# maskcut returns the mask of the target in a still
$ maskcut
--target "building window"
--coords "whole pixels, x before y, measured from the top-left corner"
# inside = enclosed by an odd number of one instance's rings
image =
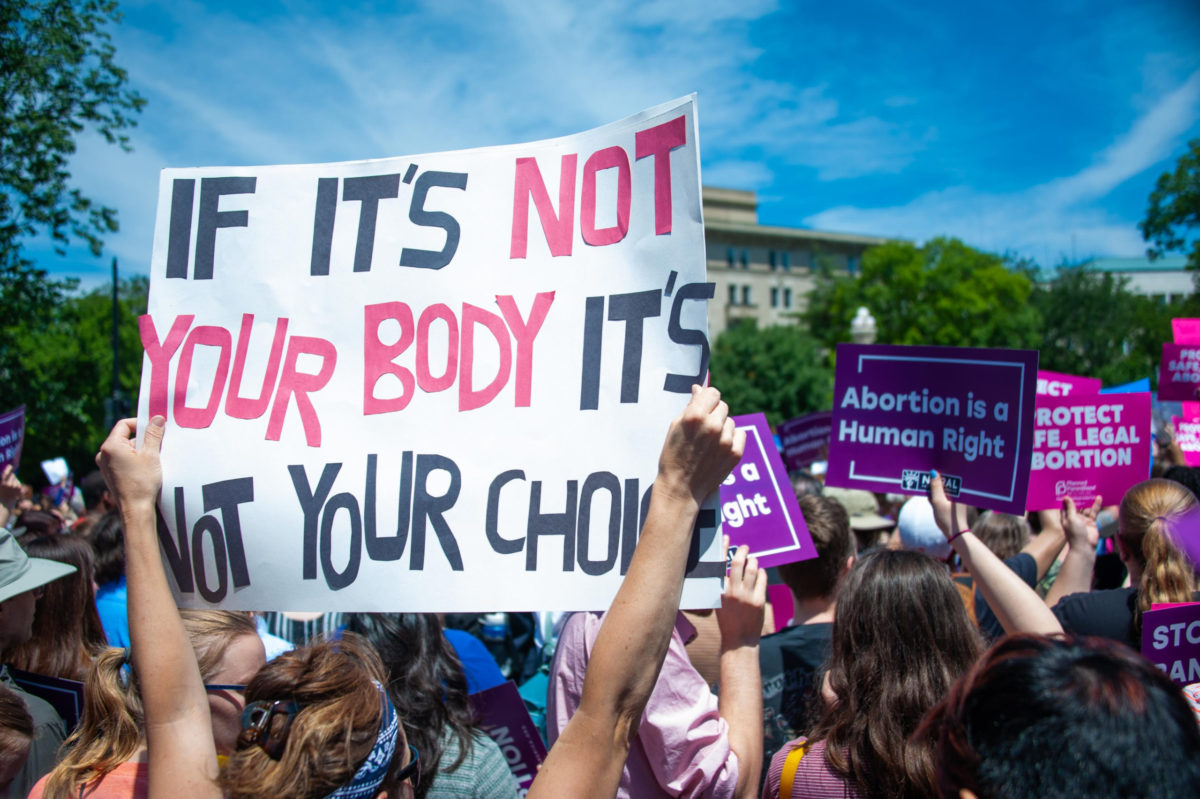
[[[790,252],[785,251],[781,254],[782,260],[782,268],[786,271],[790,270],[791,267],[790,262]]]
[[[785,308],[792,308],[792,290],[789,288],[784,288],[783,293],[783,300]]]
[[[744,285],[742,288],[742,304],[747,306],[751,305],[751,287],[748,285]]]
[[[727,249],[727,255],[728,267],[731,269],[735,267],[735,249],[731,247]]]
[[[737,305],[737,286],[733,284],[729,284],[729,305]]]
[[[858,260],[857,256],[851,255],[847,255],[846,261],[847,267],[847,272],[852,275],[856,273],[858,269]]]
[[[749,258],[747,250],[743,249],[740,254],[742,268],[747,269],[749,268]]]
[[[773,272],[777,267],[777,253],[773,249],[768,252],[769,267]]]
[[[779,303],[779,287],[772,287],[770,294],[770,302],[772,308],[777,308]]]

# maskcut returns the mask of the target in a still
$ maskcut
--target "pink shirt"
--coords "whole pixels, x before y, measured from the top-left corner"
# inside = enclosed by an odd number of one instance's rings
[[[683,615],[678,613],[669,648],[626,762],[617,796],[621,799],[649,797],[703,797],[707,799],[725,799],[733,796],[738,776],[738,761],[728,742],[728,725],[719,715],[716,697],[688,659],[684,641],[696,632]],[[547,730],[552,745],[578,707],[581,697],[585,671],[603,617],[597,613],[574,613],[566,620],[559,638],[552,668],[547,714]]]

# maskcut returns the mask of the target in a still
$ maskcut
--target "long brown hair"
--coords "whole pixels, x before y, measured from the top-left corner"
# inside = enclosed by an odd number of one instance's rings
[[[324,797],[350,781],[375,744],[383,715],[378,684],[383,685],[387,679],[378,655],[356,635],[346,633],[338,642],[323,641],[287,652],[266,665],[246,687],[246,702],[296,701],[300,709],[290,718],[290,726],[284,734],[285,716],[275,716],[271,733],[282,738],[283,751],[276,760],[252,740],[250,732],[244,731],[220,778],[227,799],[269,796]]]
[[[979,633],[973,626],[945,566],[920,552],[879,550],[861,558],[839,586],[828,668],[830,685],[838,701],[825,708],[809,738],[826,741],[826,759],[835,772],[854,783],[863,795],[874,797],[927,797],[936,790],[932,748],[928,742],[908,741],[924,714],[944,697],[955,680],[970,668],[983,649]]]
[[[136,676],[128,662],[128,649],[108,648],[95,658],[84,681],[84,707],[80,723],[64,742],[62,758],[50,774],[43,793],[43,799],[71,799],[79,794],[82,787],[100,778],[132,757],[144,740],[144,714]],[[195,654],[202,679],[208,681],[218,668],[227,646],[241,635],[255,635],[254,624],[246,613],[230,611],[189,611],[180,612]]]
[[[43,675],[82,681],[93,658],[107,646],[107,639],[96,608],[92,574],[92,549],[87,541],[71,534],[54,534],[26,539],[20,543],[30,557],[44,558],[75,566],[76,571],[45,585],[38,603],[30,640],[9,652],[8,661],[14,667]]]
[[[1193,567],[1186,555],[1173,544],[1169,536],[1168,527],[1172,520],[1197,505],[1197,499],[1187,488],[1173,481],[1162,479],[1150,479],[1134,486],[1126,492],[1119,509],[1118,536],[1128,558],[1143,566],[1134,621],[1133,639],[1140,640],[1142,613],[1157,603],[1192,602],[1195,581]]]

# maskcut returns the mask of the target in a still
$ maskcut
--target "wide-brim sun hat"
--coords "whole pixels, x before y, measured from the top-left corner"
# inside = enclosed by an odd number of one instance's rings
[[[42,558],[28,557],[9,530],[2,530],[0,534],[0,603],[26,592],[33,590],[62,577],[77,571],[76,566]]]

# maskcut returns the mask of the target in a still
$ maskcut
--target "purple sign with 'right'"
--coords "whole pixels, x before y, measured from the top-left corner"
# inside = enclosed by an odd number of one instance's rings
[[[1165,608],[1148,610],[1143,614],[1142,629],[1142,655],[1160,669],[1178,685],[1183,686],[1200,681],[1200,603],[1188,603]]]
[[[837,349],[832,436],[826,484],[882,492],[921,494],[927,490],[931,468],[944,475],[947,493],[976,506],[1013,514],[1023,514],[1029,478],[1038,353],[1030,350],[840,344]]]
[[[15,409],[0,415],[0,470],[11,464],[15,470],[19,465],[23,441],[25,422],[25,406],[22,405]]]

